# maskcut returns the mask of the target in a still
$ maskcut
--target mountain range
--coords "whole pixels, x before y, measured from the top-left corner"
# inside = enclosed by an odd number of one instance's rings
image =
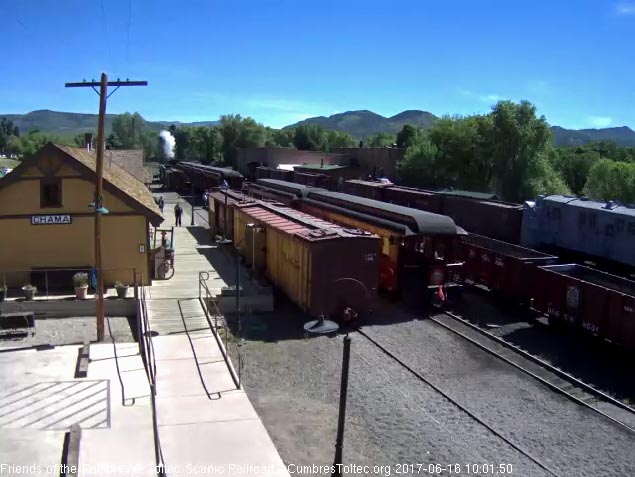
[[[326,129],[343,130],[357,138],[363,139],[380,132],[397,133],[406,123],[427,129],[438,118],[431,113],[419,110],[407,110],[388,118],[367,110],[360,110],[335,114],[329,117],[321,116],[310,118],[285,127],[293,127],[303,124],[318,124]],[[42,132],[56,135],[71,136],[84,132],[95,131],[97,122],[97,115],[43,110],[39,110],[24,114],[0,114],[0,118],[8,118],[23,132],[38,128]],[[551,126],[554,142],[558,146],[574,146],[596,141],[606,140],[613,141],[622,146],[635,146],[635,131],[626,126],[610,128],[573,130],[555,126]],[[210,121],[187,123],[176,121],[147,121],[146,126],[157,131],[168,128],[172,124],[179,126],[216,126],[220,121]],[[107,115],[105,130],[109,130],[115,115]]]
[[[74,136],[79,133],[95,131],[97,127],[97,121],[98,115],[91,114],[51,111],[52,110],[38,110],[23,114],[0,114],[0,118],[5,118],[12,121],[14,125],[18,127],[21,132],[27,132],[33,129],[37,129],[44,133],[62,136]],[[219,124],[219,121],[211,121],[188,123],[184,123],[177,121],[145,121],[148,128],[158,131],[166,129],[173,124],[177,126],[210,126]],[[106,114],[106,131],[110,130],[114,118],[117,114]]]
[[[357,138],[363,138],[382,132],[397,133],[406,123],[427,129],[438,117],[428,112],[417,110],[408,110],[387,118],[373,112],[364,110],[336,114],[328,117],[320,116],[307,119],[286,127],[295,127],[302,124],[314,124],[322,126],[326,129],[343,130]],[[613,141],[621,146],[635,146],[635,131],[626,126],[620,127],[597,129],[585,129],[577,130],[567,129],[557,126],[550,127],[555,145],[560,146],[575,146],[603,140]]]

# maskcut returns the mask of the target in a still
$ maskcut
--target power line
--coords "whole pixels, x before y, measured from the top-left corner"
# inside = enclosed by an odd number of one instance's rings
[[[128,20],[127,33],[126,54],[126,62],[129,62],[129,54],[130,36],[131,24],[132,4],[132,0],[129,0],[129,13]]]

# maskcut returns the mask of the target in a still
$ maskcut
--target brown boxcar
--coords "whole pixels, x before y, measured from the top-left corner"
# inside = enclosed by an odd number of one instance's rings
[[[381,201],[385,200],[384,190],[393,184],[388,184],[377,181],[368,181],[356,179],[345,181],[343,185],[342,192],[353,195],[370,199]]]
[[[434,213],[442,213],[442,196],[434,192],[426,190],[399,186],[392,186],[386,188],[383,193],[385,202],[393,203]]]
[[[240,202],[248,201],[250,198],[238,192],[222,189],[215,189],[209,194],[208,213],[208,222],[212,236],[220,235],[233,241],[233,225],[234,221],[233,214],[233,205]],[[225,225],[227,222],[227,228]]]
[[[523,205],[490,200],[479,200],[458,196],[444,195],[442,198],[441,213],[452,217],[456,223],[471,233],[485,236],[506,242],[516,244],[520,244],[520,239],[523,211]]]
[[[316,318],[321,315],[341,317],[349,306],[357,313],[370,312],[374,307],[377,295],[377,285],[381,242],[378,236],[358,230],[345,229],[287,208],[280,208],[257,202],[234,205],[234,235],[236,244],[244,255],[248,255],[250,229],[258,227],[266,237],[265,263],[266,277],[278,288],[305,311]],[[263,267],[262,263],[257,263],[257,267]]]
[[[535,267],[532,279],[534,284],[534,308],[548,316],[551,323],[563,324],[573,328],[580,329],[616,343],[630,350],[635,350],[635,282],[576,264]]]
[[[466,283],[482,286],[497,293],[503,298],[527,304],[532,291],[529,287],[528,275],[532,267],[548,265],[557,263],[557,257],[479,235],[469,235],[463,237],[462,242],[464,266],[464,278]]]

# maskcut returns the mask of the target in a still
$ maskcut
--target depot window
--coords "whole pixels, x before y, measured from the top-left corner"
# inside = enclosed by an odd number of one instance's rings
[[[62,207],[62,197],[61,180],[57,179],[58,180],[51,180],[41,181],[40,197],[41,201],[41,208]]]

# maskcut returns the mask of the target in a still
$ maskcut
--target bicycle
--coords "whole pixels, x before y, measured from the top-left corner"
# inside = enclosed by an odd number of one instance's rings
[[[164,262],[159,266],[158,271],[159,277],[163,277],[163,279],[167,280],[173,277],[175,272],[174,265],[174,252],[171,250],[166,250],[165,255]]]

